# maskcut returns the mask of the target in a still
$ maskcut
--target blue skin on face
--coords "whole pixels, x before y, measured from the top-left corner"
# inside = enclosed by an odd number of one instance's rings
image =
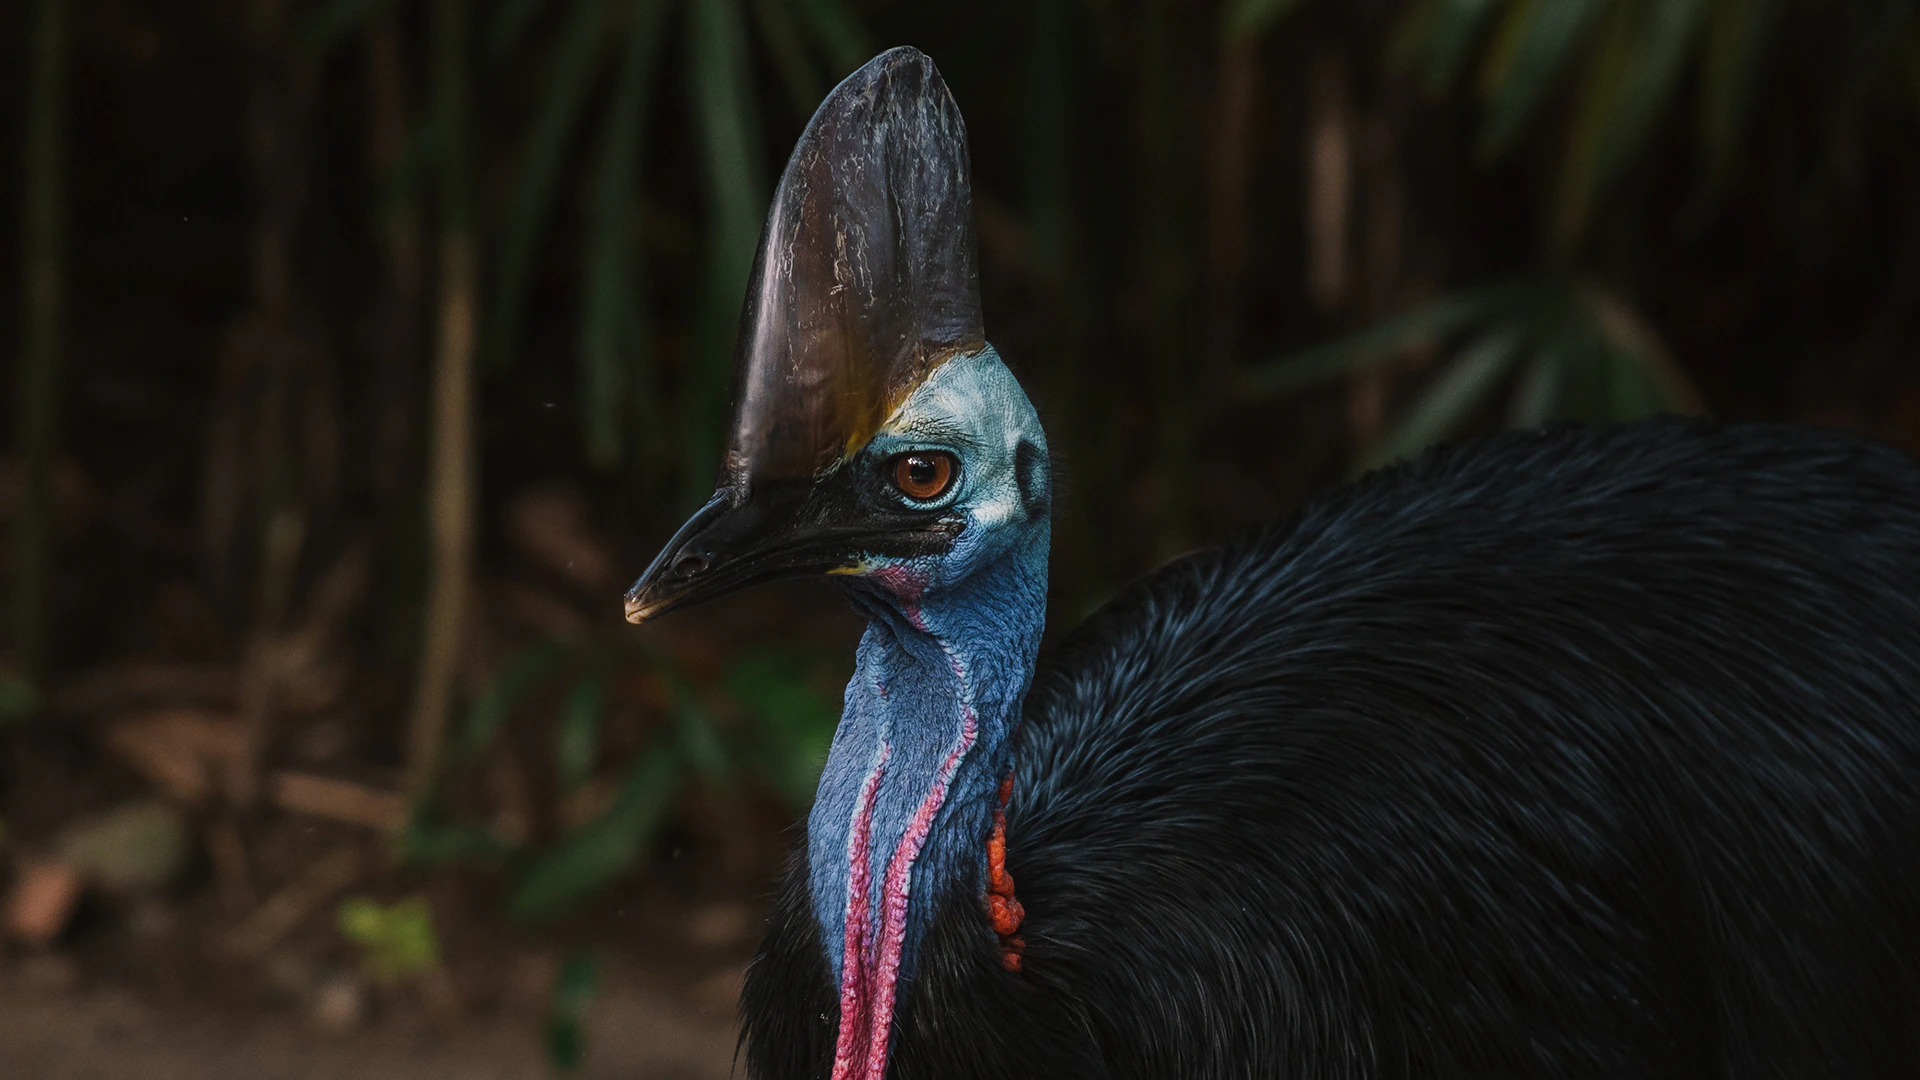
[[[952,488],[931,505],[951,507],[966,523],[947,553],[907,560],[870,556],[839,577],[870,621],[857,651],[857,664],[809,820],[808,848],[813,905],[837,980],[843,974],[851,833],[865,785],[886,745],[890,752],[873,797],[869,852],[868,948],[880,940],[887,872],[912,822],[947,769],[948,789],[911,871],[900,975],[904,985],[935,904],[958,879],[971,894],[984,894],[987,832],[1044,624],[1050,500],[1046,444],[1036,413],[1011,374],[991,348],[945,362],[903,403],[877,436],[846,466],[879,475],[886,460],[906,451],[946,451],[960,463]],[[972,744],[956,755],[969,717],[975,729]]]

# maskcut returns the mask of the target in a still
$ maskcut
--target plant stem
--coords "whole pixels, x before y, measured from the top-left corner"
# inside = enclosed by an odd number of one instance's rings
[[[473,539],[476,469],[473,444],[473,376],[477,295],[477,267],[468,194],[469,86],[467,76],[467,0],[436,0],[432,10],[432,94],[439,134],[440,268],[437,339],[433,375],[428,487],[430,577],[423,629],[423,644],[408,742],[408,790],[417,797],[425,792],[434,774],[451,706],[467,606]]]
[[[62,142],[65,51],[64,0],[37,0],[33,7],[28,37],[28,74],[22,229],[23,275],[23,334],[18,416],[23,486],[15,533],[14,600],[14,636],[27,672],[37,674],[45,660],[45,604],[51,509],[49,477],[55,432],[64,302],[62,268]]]

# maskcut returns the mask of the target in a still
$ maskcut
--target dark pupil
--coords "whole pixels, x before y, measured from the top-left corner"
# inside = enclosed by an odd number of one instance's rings
[[[932,459],[923,457],[915,457],[908,460],[908,474],[910,482],[917,486],[928,486],[935,482],[937,471],[937,465]]]

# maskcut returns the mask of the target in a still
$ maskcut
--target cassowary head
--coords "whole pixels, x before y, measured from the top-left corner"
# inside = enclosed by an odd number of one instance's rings
[[[952,586],[1029,538],[1050,507],[1048,452],[1038,418],[1017,382],[985,340],[980,310],[965,128],[957,107],[931,60],[912,48],[896,48],[872,60],[835,89],[817,111],[789,160],[769,212],[745,304],[735,368],[734,416],[717,492],[668,543],[626,596],[626,617],[634,623],[761,581],[810,574],[848,575],[908,598]]]

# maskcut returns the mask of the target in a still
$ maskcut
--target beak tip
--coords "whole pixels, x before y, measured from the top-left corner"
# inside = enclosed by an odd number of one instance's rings
[[[640,625],[648,621],[658,613],[659,603],[647,603],[636,590],[624,597],[623,608],[625,621],[633,625]]]
[[[658,604],[648,604],[643,595],[643,581],[637,583],[623,595],[623,612],[625,621],[634,625],[639,625],[649,620]]]

